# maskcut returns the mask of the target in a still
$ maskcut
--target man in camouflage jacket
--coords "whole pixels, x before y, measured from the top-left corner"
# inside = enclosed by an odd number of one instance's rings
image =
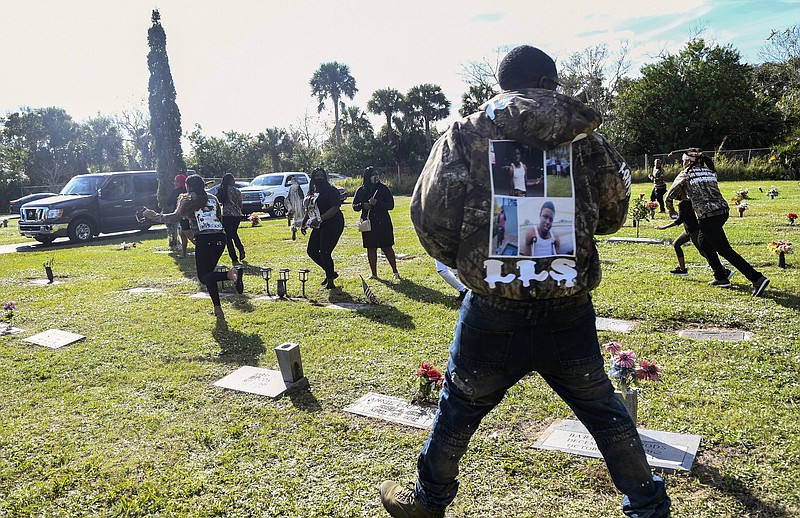
[[[499,80],[503,92],[483,105],[479,111],[455,123],[436,143],[412,195],[411,216],[421,243],[434,258],[458,270],[462,281],[472,290],[462,304],[437,412],[430,435],[417,461],[417,483],[413,491],[387,480],[379,487],[384,507],[395,517],[438,517],[454,499],[458,488],[458,464],[483,417],[499,404],[507,390],[531,371],[536,371],[551,385],[589,430],[603,455],[615,485],[624,493],[623,512],[632,517],[668,517],[670,504],[662,479],[652,476],[636,428],[607,376],[595,329],[595,313],[588,293],[600,283],[600,265],[593,235],[614,232],[624,223],[630,191],[630,172],[616,151],[595,131],[602,118],[578,101],[555,92],[557,75],[554,61],[539,49],[524,45],[511,51],[499,66]],[[527,166],[546,169],[549,160],[569,156],[569,190],[555,191],[560,175],[546,173],[544,197],[516,197],[503,186],[499,153],[510,147],[526,149]],[[560,251],[544,257],[522,255],[518,236],[524,236],[545,205],[557,207],[552,225],[560,232]],[[501,207],[506,214],[504,246],[494,247],[493,224]]]
[[[691,201],[700,229],[698,241],[705,254],[709,265],[714,272],[714,278],[709,284],[723,288],[731,286],[730,279],[734,273],[721,264],[718,255],[722,256],[752,283],[751,295],[755,297],[760,296],[770,281],[758,271],[732,248],[728,240],[723,227],[729,216],[729,206],[719,189],[714,163],[699,150],[693,148],[682,154],[684,169],[675,178],[666,196],[666,204],[671,216],[675,215],[674,200],[681,198],[685,194]]]

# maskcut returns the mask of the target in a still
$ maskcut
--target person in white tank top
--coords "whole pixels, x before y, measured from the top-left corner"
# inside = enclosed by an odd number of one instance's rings
[[[531,227],[526,233],[525,240],[523,244],[522,255],[536,257],[548,257],[561,254],[560,240],[559,236],[551,230],[555,214],[555,208],[553,202],[545,201],[540,210],[540,225]]]
[[[513,196],[526,196],[528,186],[533,186],[541,183],[542,178],[539,178],[534,181],[529,181],[527,177],[527,165],[521,161],[521,151],[518,146],[514,151],[514,159],[512,163],[504,168],[510,172],[510,177],[509,179],[511,184],[510,195]]]

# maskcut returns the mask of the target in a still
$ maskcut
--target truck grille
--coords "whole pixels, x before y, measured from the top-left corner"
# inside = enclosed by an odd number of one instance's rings
[[[22,214],[23,220],[28,221],[39,221],[44,220],[45,210],[44,208],[27,208],[22,210]]]
[[[261,202],[261,193],[259,192],[246,192],[242,193],[243,202]]]

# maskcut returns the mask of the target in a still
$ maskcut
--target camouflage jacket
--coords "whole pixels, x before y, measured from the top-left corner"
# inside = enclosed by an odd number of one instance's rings
[[[453,124],[434,146],[414,190],[411,205],[411,218],[421,243],[430,255],[449,266],[457,268],[462,281],[477,293],[516,300],[547,299],[580,295],[596,287],[601,279],[600,264],[593,235],[615,233],[625,221],[630,194],[630,172],[620,156],[595,130],[602,120],[598,114],[574,99],[543,88],[503,92],[483,105],[479,111]],[[526,152],[528,171],[540,169],[543,186],[539,195],[532,186],[524,197],[515,197],[509,188],[500,154],[507,151],[507,143]],[[558,235],[561,250],[540,257],[524,249],[534,243],[542,221],[547,203],[555,204],[552,230]],[[565,180],[561,165],[565,159],[568,172]],[[501,208],[504,212],[504,225],[499,225]],[[552,235],[543,237],[543,242],[552,242]]]
[[[719,189],[715,172],[705,167],[694,165],[682,171],[677,175],[665,197],[665,203],[671,215],[675,213],[673,200],[681,198],[681,193],[685,193],[692,203],[694,211],[698,220],[710,217],[729,213],[729,207]]]

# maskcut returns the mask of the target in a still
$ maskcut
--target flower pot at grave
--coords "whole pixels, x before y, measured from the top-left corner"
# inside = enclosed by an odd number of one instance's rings
[[[52,269],[52,267],[46,266],[45,267],[46,273],[49,283],[53,283],[54,281],[54,275]]]
[[[635,425],[637,422],[638,400],[638,390],[633,388],[629,388],[626,393],[624,397],[621,391],[615,389],[615,394],[623,403]]]
[[[650,215],[651,219],[654,219],[655,217],[655,210],[656,209],[652,208],[650,210]]]
[[[779,252],[778,257],[778,267],[783,268],[787,267],[786,266],[785,259],[785,253],[783,252]]]

